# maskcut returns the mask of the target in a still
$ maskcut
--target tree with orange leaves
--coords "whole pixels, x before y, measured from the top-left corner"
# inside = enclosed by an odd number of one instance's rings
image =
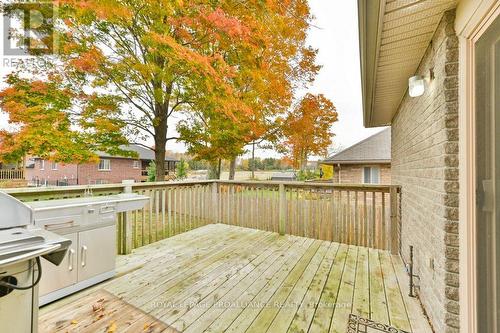
[[[169,121],[175,112],[216,112],[245,128],[251,128],[250,120],[257,122],[266,114],[272,114],[288,106],[291,99],[293,86],[299,77],[308,79],[315,52],[304,46],[305,32],[308,26],[309,10],[306,0],[239,1],[157,0],[130,1],[108,0],[54,0],[52,4],[57,5],[59,16],[51,31],[46,24],[33,27],[34,35],[44,41],[59,41],[57,54],[31,53],[39,57],[38,66],[28,66],[26,71],[11,75],[12,89],[17,90],[17,84],[26,73],[37,79],[23,79],[27,85],[34,84],[39,81],[48,84],[57,76],[61,88],[70,92],[69,104],[57,110],[65,116],[75,138],[67,142],[54,140],[50,147],[42,145],[43,135],[29,146],[23,145],[30,137],[25,135],[36,122],[10,117],[14,124],[14,130],[0,133],[0,155],[4,156],[15,147],[17,155],[48,150],[58,160],[68,145],[82,153],[92,147],[80,145],[79,132],[82,124],[99,125],[102,119],[115,119],[118,129],[109,127],[111,135],[117,141],[108,140],[101,150],[116,150],[123,137],[140,144],[149,138],[153,139],[157,169],[156,180],[164,179],[164,167],[165,147],[168,141],[179,139],[169,134]],[[11,116],[28,105],[8,88],[1,95],[4,110]],[[83,108],[92,99],[114,102],[105,107]],[[16,4],[4,6],[4,13],[16,16]],[[37,99],[38,112],[44,113],[48,101]],[[101,126],[96,131],[86,131],[90,142],[93,135],[106,126]],[[261,133],[259,124],[251,133],[254,137]],[[32,40],[25,40],[28,45],[37,44]],[[5,107],[13,99],[16,103]]]
[[[338,120],[338,115],[335,107],[331,101],[321,94],[315,95],[307,93],[294,107],[288,116],[285,122],[284,131],[285,140],[283,144],[288,153],[288,157],[296,168],[304,169],[307,163],[308,157],[312,155],[325,155],[332,142],[333,133],[331,129],[332,125]]]
[[[0,150],[4,161],[19,161],[25,156],[26,152],[44,159],[66,162],[77,162],[96,161],[95,151],[99,151],[127,156],[132,156],[131,152],[122,150],[119,146],[128,143],[120,130],[123,125],[116,112],[116,101],[109,97],[96,94],[89,95],[76,106],[73,102],[75,98],[72,91],[64,87],[59,79],[54,77],[48,82],[20,78],[16,76],[10,76],[7,81],[9,87],[0,92],[0,105],[4,111],[8,113],[10,125],[14,126],[14,131],[0,130]],[[74,125],[78,125],[79,130],[75,130]]]
[[[320,68],[315,62],[317,51],[306,45],[305,40],[311,18],[307,1],[303,0],[270,2],[256,6],[251,20],[252,38],[259,41],[252,48],[233,46],[225,52],[224,60],[235,69],[231,80],[234,95],[240,104],[240,109],[235,108],[231,114],[221,113],[216,104],[207,104],[204,108],[193,113],[178,125],[183,140],[187,143],[190,153],[200,158],[208,158],[212,163],[219,164],[220,159],[227,159],[233,161],[250,144],[254,156],[255,147],[264,144],[270,146],[278,141],[282,122],[290,107],[294,94],[298,88],[303,88],[313,81]],[[231,163],[233,170],[236,163]],[[208,150],[213,153],[207,155]]]

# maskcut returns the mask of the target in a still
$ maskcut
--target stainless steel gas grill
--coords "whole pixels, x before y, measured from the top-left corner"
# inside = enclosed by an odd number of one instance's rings
[[[27,205],[33,210],[33,218],[35,227],[52,232],[71,240],[72,244],[63,259],[62,264],[56,267],[43,258],[41,263],[44,274],[41,280],[39,289],[40,305],[48,303],[67,295],[110,278],[115,274],[116,244],[116,218],[118,213],[140,209],[149,201],[149,197],[130,193],[107,196],[87,197],[46,201],[28,202]]]
[[[72,241],[48,231],[32,226],[32,212],[31,208],[14,198],[0,191],[0,331],[14,333],[36,332],[38,323],[38,286],[43,274],[43,269],[41,263],[41,256],[50,266],[59,265],[63,259]]]

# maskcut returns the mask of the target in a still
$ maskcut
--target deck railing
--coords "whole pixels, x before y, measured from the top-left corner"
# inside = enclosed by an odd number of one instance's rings
[[[264,183],[256,182],[220,182],[218,195],[219,221],[223,223],[300,236],[389,250],[399,252],[399,202],[400,188],[396,186],[370,185],[348,185],[316,183],[286,182],[279,183],[273,182]]]
[[[0,180],[24,180],[24,170],[22,169],[0,169]]]
[[[150,202],[141,210],[119,215],[118,223],[118,253],[129,253],[132,249],[211,223],[221,223],[325,240],[389,250],[396,255],[400,249],[400,214],[401,192],[400,187],[391,185],[355,185],[291,182],[186,181],[188,182],[177,182],[136,183],[127,187],[120,184],[91,186],[94,195],[105,195],[131,191],[149,196]],[[84,195],[87,186],[70,186],[65,188],[19,189],[6,190],[23,201],[78,197]]]

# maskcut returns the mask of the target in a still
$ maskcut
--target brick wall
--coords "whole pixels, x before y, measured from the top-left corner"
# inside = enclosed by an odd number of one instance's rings
[[[392,183],[402,185],[402,242],[403,258],[408,261],[408,245],[414,245],[415,274],[419,276],[417,280],[419,297],[428,314],[436,332],[459,332],[458,277],[458,100],[458,42],[454,29],[454,10],[445,13],[436,31],[431,44],[422,60],[417,72],[421,75],[428,75],[430,68],[434,68],[435,77],[427,86],[424,95],[414,98],[405,96],[392,123]]]
[[[129,159],[124,159],[110,158],[111,168],[110,170],[98,170],[98,164],[80,164],[78,167],[78,174],[79,184],[92,184],[97,182],[108,183],[120,183],[126,179],[134,179],[137,183],[141,181],[141,168],[133,168],[133,160]]]
[[[76,180],[78,176],[77,164],[71,164],[57,163],[57,169],[53,171],[53,163],[49,161],[45,161],[43,169],[42,168],[41,160],[37,159],[36,158],[35,163],[33,168],[27,168],[26,171],[25,177],[28,182],[32,182],[37,180],[42,183],[45,181],[51,182],[55,182],[64,179],[73,180],[72,185],[76,185]]]
[[[380,184],[391,184],[391,165],[389,164],[349,164],[342,164],[339,168],[336,164],[334,174],[334,183],[353,184],[358,184],[363,183],[363,167],[379,167],[380,173]]]
[[[80,185],[93,184],[97,182],[108,183],[120,183],[126,179],[132,179],[137,182],[141,182],[141,168],[133,168],[133,160],[129,159],[111,158],[111,170],[107,171],[98,170],[98,164],[69,164],[57,163],[57,170],[53,170],[51,161],[46,161],[42,170],[40,160],[36,160],[33,168],[26,168],[26,178],[29,183],[37,180],[41,183],[48,181],[52,186],[57,181],[67,179],[70,185]]]

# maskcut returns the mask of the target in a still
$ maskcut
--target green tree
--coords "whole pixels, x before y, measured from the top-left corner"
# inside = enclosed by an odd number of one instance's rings
[[[187,175],[189,166],[188,164],[185,160],[181,158],[179,162],[176,167],[176,179],[182,180],[187,178],[188,174]]]
[[[152,182],[156,181],[156,165],[155,161],[151,161],[148,166],[147,169],[148,182]]]

